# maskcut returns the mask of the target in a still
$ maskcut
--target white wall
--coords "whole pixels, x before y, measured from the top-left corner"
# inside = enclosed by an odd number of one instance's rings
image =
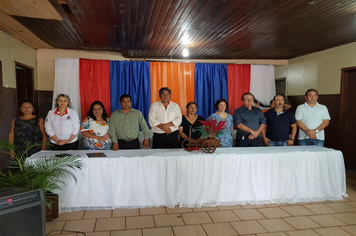
[[[37,73],[37,54],[35,49],[18,40],[14,38],[8,34],[0,30],[0,60],[2,61],[3,83],[3,87],[16,88],[16,75],[15,62],[17,62],[33,68],[34,68],[35,88],[39,87],[38,86]]]
[[[312,88],[318,89],[320,94],[340,94],[341,73],[341,69],[344,68],[356,66],[356,43],[352,43],[300,57],[288,60],[288,66],[275,66],[275,78],[286,77],[286,95],[303,95],[307,89]]]

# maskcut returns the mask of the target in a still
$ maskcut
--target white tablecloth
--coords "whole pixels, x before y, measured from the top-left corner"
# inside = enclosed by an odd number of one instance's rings
[[[346,185],[343,155],[340,151],[313,146],[294,146],[290,147],[223,148],[218,148],[214,154],[206,154],[201,151],[187,152],[181,149],[165,150],[133,150],[105,151],[107,157],[95,158],[88,158],[86,154],[93,151],[67,151],[67,153],[80,155],[83,163],[83,169],[75,171],[77,178],[77,184],[72,180],[66,180],[66,184],[59,193],[59,212],[96,209],[133,208],[161,206],[172,207],[176,205],[187,207],[194,207],[233,204],[246,204],[289,203],[328,200],[338,200],[346,196]],[[29,162],[40,156],[52,157],[61,152],[51,151],[42,151],[29,158]]]

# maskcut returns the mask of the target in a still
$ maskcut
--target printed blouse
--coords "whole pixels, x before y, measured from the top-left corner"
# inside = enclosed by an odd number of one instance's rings
[[[80,130],[81,132],[85,131],[89,131],[92,134],[96,136],[102,136],[106,134],[108,134],[109,126],[109,120],[103,121],[105,122],[100,122],[95,120],[90,117],[89,116],[87,121],[81,124]],[[100,141],[96,139],[92,138],[85,137],[84,142],[84,146],[89,148],[93,148],[101,150],[104,149],[111,148],[112,144],[112,142],[110,138],[107,139],[103,142]]]

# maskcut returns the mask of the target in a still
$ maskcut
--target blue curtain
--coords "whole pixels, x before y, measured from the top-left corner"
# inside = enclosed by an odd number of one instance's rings
[[[119,97],[123,94],[129,94],[132,98],[132,108],[140,110],[143,114],[148,124],[148,114],[151,103],[151,93],[150,70],[150,62],[132,61],[110,61],[110,82],[111,104],[111,111],[113,112],[116,110],[121,108]]]
[[[199,63],[195,63],[195,101],[198,106],[197,114],[202,116],[206,119],[210,115],[216,112],[216,109],[214,107],[216,101],[220,98],[224,98],[228,101],[227,76],[227,64],[215,64]]]

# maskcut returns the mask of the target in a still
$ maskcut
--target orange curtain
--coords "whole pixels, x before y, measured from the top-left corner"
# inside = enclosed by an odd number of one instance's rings
[[[151,103],[155,102],[160,100],[158,92],[161,87],[166,87],[170,88],[171,92],[171,101],[175,102],[181,107],[182,114],[186,114],[186,104],[191,101],[194,101],[194,79],[195,63],[183,63],[161,62],[150,62],[151,86]]]

